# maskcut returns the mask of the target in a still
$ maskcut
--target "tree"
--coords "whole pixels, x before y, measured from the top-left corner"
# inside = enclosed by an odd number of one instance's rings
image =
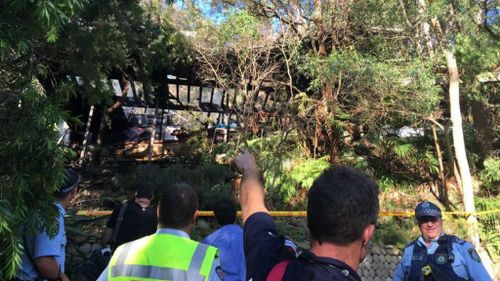
[[[13,277],[20,262],[20,240],[18,233],[20,224],[27,221],[31,230],[39,229],[43,222],[55,222],[56,210],[52,208],[53,194],[64,178],[63,169],[70,159],[63,148],[58,145],[56,125],[61,119],[68,118],[69,114],[64,109],[69,98],[75,95],[82,95],[89,104],[110,102],[113,94],[106,79],[113,68],[129,75],[134,75],[144,83],[146,92],[152,93],[153,73],[174,67],[174,61],[183,61],[187,48],[179,44],[184,38],[167,24],[160,21],[139,1],[78,1],[74,0],[32,1],[17,0],[0,2],[0,75],[0,131],[0,156],[3,160],[0,166],[0,248],[0,279]],[[55,223],[48,223],[47,230],[52,234],[55,230]],[[84,83],[78,86],[76,76]]]
[[[290,114],[274,105],[283,105],[287,103],[278,103],[277,100],[292,96],[295,91],[293,88],[288,94],[289,87],[293,87],[289,76],[283,71],[285,67],[285,60],[290,60],[293,54],[286,48],[290,47],[286,41],[281,35],[273,33],[272,23],[266,19],[260,19],[250,15],[245,11],[229,13],[224,22],[216,26],[207,21],[203,23],[203,27],[197,30],[194,44],[200,63],[200,73],[206,82],[210,82],[223,89],[232,109],[236,111],[234,117],[239,118],[244,128],[244,138],[245,142],[251,129],[256,134],[260,129],[260,120],[268,118],[266,110],[271,110],[275,118],[284,119]],[[273,105],[264,109],[265,103]],[[272,89],[272,93],[266,92]]]
[[[462,116],[460,98],[460,88],[470,90],[477,86],[475,79],[479,71],[490,68],[492,63],[498,60],[498,51],[484,55],[489,59],[480,60],[480,64],[469,62],[470,64],[462,66],[465,74],[464,86],[460,86],[460,73],[455,49],[467,48],[469,44],[486,43],[483,47],[487,50],[496,45],[498,50],[498,43],[494,41],[497,35],[491,30],[483,19],[483,15],[488,13],[487,0],[481,8],[476,1],[458,1],[451,3],[444,1],[433,2],[430,6],[423,0],[419,0],[420,14],[425,19],[429,20],[433,29],[433,33],[428,32],[426,38],[430,57],[437,51],[441,51],[444,55],[448,71],[450,118],[452,123],[453,141],[455,155],[459,169],[463,192],[463,200],[465,211],[470,214],[467,219],[469,226],[469,236],[473,244],[482,250],[479,239],[478,222],[475,213],[474,194],[473,183],[466,150],[462,125]],[[474,54],[470,48],[468,52],[462,52],[466,60]],[[488,258],[485,264],[491,273],[491,262]]]
[[[17,266],[20,262],[20,254],[18,231],[20,223],[26,220],[33,211],[38,209],[42,210],[41,219],[30,221],[32,228],[40,227],[42,220],[53,221],[56,215],[55,209],[50,207],[51,195],[57,186],[62,183],[64,159],[62,149],[57,145],[55,126],[62,114],[60,107],[61,103],[70,91],[67,82],[49,97],[35,76],[45,74],[48,68],[38,61],[40,45],[51,44],[57,39],[59,28],[68,22],[72,17],[83,9],[85,2],[75,1],[65,1],[34,3],[23,1],[4,2],[0,6],[0,17],[3,23],[0,28],[3,35],[0,46],[1,68],[2,76],[0,83],[2,99],[0,105],[0,128],[2,132],[0,139],[0,154],[3,160],[0,166],[0,246],[3,250],[0,255],[1,279],[15,276]],[[55,226],[47,228],[51,233],[55,233]]]

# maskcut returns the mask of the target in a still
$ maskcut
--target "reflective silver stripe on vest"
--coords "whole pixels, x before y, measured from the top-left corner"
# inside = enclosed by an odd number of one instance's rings
[[[111,278],[122,276],[144,278],[148,278],[160,280],[192,281],[203,281],[206,277],[200,274],[200,270],[208,248],[210,246],[199,243],[196,248],[192,257],[189,268],[188,270],[177,269],[155,266],[142,265],[124,264],[130,246],[128,243],[122,250],[117,260],[117,264],[111,267]]]
[[[119,256],[117,257],[116,264],[124,264],[129,251],[132,246],[134,242],[130,242],[123,245],[121,250]]]
[[[196,248],[192,257],[188,271],[189,274],[199,274],[202,264],[209,246],[201,243],[198,243],[197,247]]]
[[[193,274],[188,271],[183,270],[179,269],[175,269],[162,267],[141,265],[127,265],[122,264],[113,266],[111,274],[112,278],[123,276],[132,277],[143,278],[147,278],[159,280],[192,281],[202,281],[206,278],[198,273]]]

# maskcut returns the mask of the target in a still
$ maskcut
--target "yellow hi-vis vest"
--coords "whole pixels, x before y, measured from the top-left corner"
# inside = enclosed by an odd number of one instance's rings
[[[157,233],[125,244],[118,247],[110,261],[108,271],[108,280],[113,281],[128,281],[132,280],[137,281],[161,280],[184,281],[208,281],[212,266],[217,252],[217,248],[194,241],[188,238],[161,232],[164,229],[160,229]]]

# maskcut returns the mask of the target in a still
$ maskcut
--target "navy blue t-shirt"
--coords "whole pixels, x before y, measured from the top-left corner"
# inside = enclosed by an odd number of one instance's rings
[[[303,251],[297,256],[294,244],[278,233],[272,217],[268,214],[263,212],[259,212],[254,214],[247,219],[244,225],[244,250],[246,259],[247,271],[247,280],[258,281],[265,281],[272,268],[280,262],[284,260],[291,260],[286,267],[283,280],[287,281],[296,280],[338,280],[359,281],[361,280],[355,271],[346,264],[339,260],[316,256],[309,251]]]

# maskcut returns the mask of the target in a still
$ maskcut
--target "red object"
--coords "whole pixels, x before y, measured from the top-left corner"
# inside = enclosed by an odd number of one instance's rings
[[[268,276],[267,275],[266,281],[279,281],[283,280],[283,277],[287,266],[290,261],[291,260],[285,260],[283,261],[282,261],[273,267],[271,271]]]

